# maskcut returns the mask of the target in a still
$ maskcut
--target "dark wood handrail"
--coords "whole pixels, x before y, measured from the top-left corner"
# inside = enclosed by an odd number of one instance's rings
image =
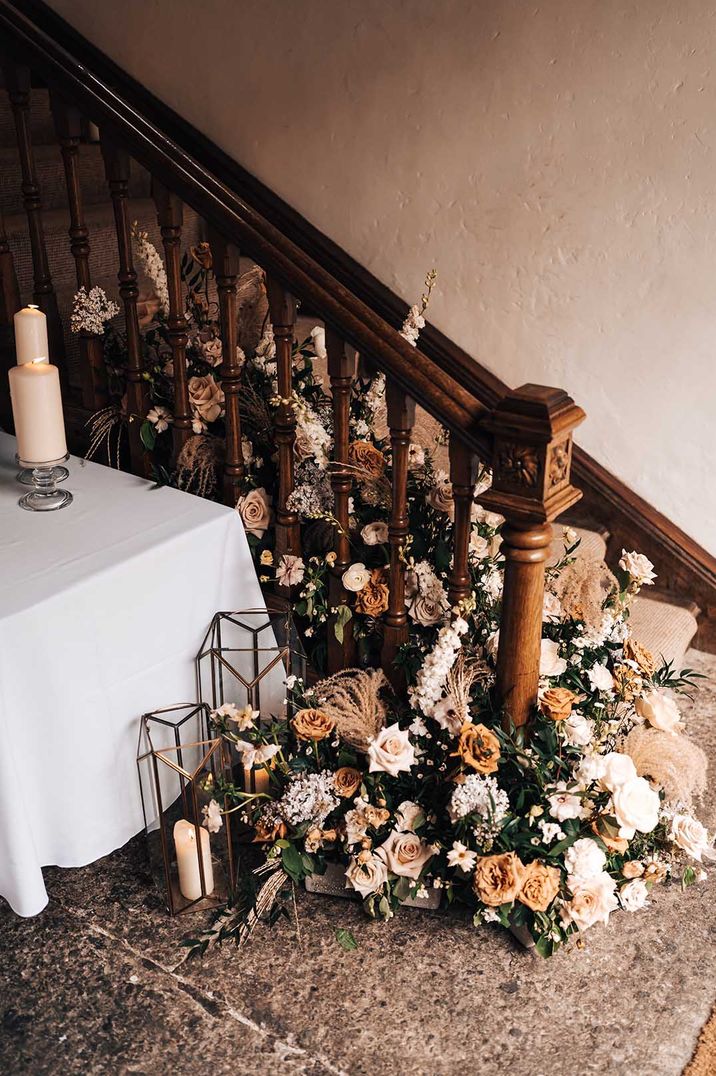
[[[101,80],[31,18],[8,0],[0,0],[0,24],[4,37],[32,68],[98,125],[108,131],[159,180],[169,186],[210,223],[236,241],[240,249],[285,283],[296,295],[311,303],[352,345],[367,355],[407,393],[483,458],[489,453],[489,442],[480,425],[490,412],[476,397],[467,377],[453,376],[407,342],[392,327],[282,233],[259,212],[231,190],[168,135],[129,105],[115,89]]]

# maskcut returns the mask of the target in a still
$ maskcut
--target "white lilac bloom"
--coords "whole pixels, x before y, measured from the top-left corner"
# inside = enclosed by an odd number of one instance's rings
[[[119,313],[119,306],[114,301],[110,300],[102,288],[98,286],[91,288],[89,292],[82,285],[74,295],[71,319],[71,332],[76,333],[84,332],[94,335],[101,335],[104,331],[106,323]]]
[[[468,816],[474,817],[473,831],[477,839],[482,842],[494,837],[501,830],[501,825],[509,810],[509,800],[506,792],[500,788],[494,777],[472,774],[466,777],[463,783],[457,786],[451,796],[448,812],[453,823]]]
[[[282,797],[277,804],[277,808],[284,820],[290,825],[297,827],[309,822],[315,825],[321,825],[327,817],[339,804],[339,800],[334,793],[334,775],[332,771],[325,770],[318,773],[310,773],[293,777]]]

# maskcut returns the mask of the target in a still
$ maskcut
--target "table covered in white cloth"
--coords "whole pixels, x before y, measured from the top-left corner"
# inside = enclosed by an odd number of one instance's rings
[[[193,660],[215,611],[264,606],[241,520],[233,510],[169,488],[155,489],[150,482],[92,463],[71,459],[68,487],[75,502],[64,510],[43,514],[24,511],[16,504],[24,489],[15,482],[14,439],[0,433],[0,893],[21,916],[37,914],[47,902],[42,865],[83,866],[118,848],[144,827],[136,766],[139,715],[153,709],[196,698]]]

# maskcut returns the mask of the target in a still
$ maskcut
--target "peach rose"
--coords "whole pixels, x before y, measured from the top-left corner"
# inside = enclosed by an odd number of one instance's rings
[[[516,898],[533,911],[546,911],[558,893],[561,879],[561,874],[558,868],[546,865],[538,861],[534,861],[527,865],[521,890]]]
[[[207,422],[214,422],[222,415],[225,396],[220,384],[209,375],[200,377],[196,376],[189,379],[188,388],[190,403],[200,418]]]
[[[272,517],[272,512],[270,507],[271,497],[262,486],[239,498],[236,506],[245,528],[246,532],[255,536],[259,539],[263,537],[270,524]]]
[[[493,774],[497,769],[500,756],[500,748],[499,741],[495,735],[482,724],[473,724],[468,722],[462,726],[455,754],[459,756],[465,764],[482,774]]]
[[[361,772],[353,767],[344,766],[339,768],[334,775],[334,788],[337,795],[342,798],[351,798],[359,788],[362,781],[362,776]]]
[[[389,869],[393,873],[413,880],[417,880],[423,868],[434,855],[433,850],[424,842],[412,832],[402,832],[394,831],[375,853],[385,859]]]
[[[540,698],[539,705],[541,712],[553,721],[562,721],[570,716],[574,704],[577,700],[577,696],[567,688],[552,688],[545,691]]]
[[[357,595],[355,606],[356,612],[375,617],[379,616],[388,609],[389,589],[385,581],[386,571],[382,568],[372,569],[370,580]]]
[[[386,464],[385,457],[375,446],[368,442],[362,441],[357,441],[349,444],[348,461],[355,468],[365,472],[366,477],[373,479],[380,478],[384,473]]]
[[[319,741],[328,737],[333,731],[335,727],[335,721],[319,709],[310,708],[299,710],[291,721],[291,726],[295,734],[299,739],[309,741]]]
[[[496,907],[514,901],[520,892],[527,870],[515,852],[502,853],[478,858],[473,881],[473,889],[480,900],[488,906]]]

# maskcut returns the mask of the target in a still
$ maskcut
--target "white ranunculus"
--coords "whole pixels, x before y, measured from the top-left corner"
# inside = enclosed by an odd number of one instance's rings
[[[563,905],[562,917],[565,924],[574,923],[581,932],[599,922],[607,924],[610,913],[618,907],[618,901],[615,891],[615,881],[604,871],[595,877],[574,880],[574,884],[570,888],[573,898]]]
[[[639,585],[652,584],[656,575],[653,570],[654,566],[647,557],[634,551],[628,552],[623,549],[621,558],[619,562],[619,567],[629,574],[633,581]]]
[[[342,575],[342,583],[346,590],[356,593],[362,590],[370,580],[371,573],[362,562],[356,562],[349,567]]]
[[[606,864],[606,857],[601,847],[592,838],[580,838],[566,850],[564,857],[565,870],[575,882],[580,879],[591,878],[601,874]]]
[[[601,757],[602,769],[600,777],[600,784],[603,789],[613,792],[627,781],[632,780],[638,776],[634,762],[630,756],[619,752],[611,752]]]
[[[408,878],[414,881],[418,879],[424,866],[434,855],[433,849],[413,833],[394,831],[375,853],[385,858],[388,868],[394,874]]]
[[[700,862],[703,856],[710,858],[716,858],[712,844],[709,839],[707,831],[700,821],[687,814],[676,814],[672,821],[670,836],[677,846],[683,850],[690,857]]]
[[[541,639],[541,645],[539,675],[543,677],[557,677],[563,674],[567,668],[567,663],[564,659],[559,657],[559,643],[548,639]]]
[[[400,729],[398,723],[394,724],[383,729],[370,743],[367,754],[370,763],[368,772],[375,772],[382,771],[394,776],[401,772],[408,772],[416,762],[414,747],[410,740],[409,731]]]
[[[649,890],[645,882],[641,878],[637,878],[624,885],[619,891],[619,898],[622,908],[627,911],[632,912],[638,911],[646,905]]]
[[[593,691],[612,691],[614,686],[613,676],[605,664],[595,664],[587,673],[590,684]]]
[[[361,538],[366,545],[370,545],[385,544],[388,540],[389,535],[387,522],[377,521],[365,525],[360,532]]]
[[[679,709],[673,698],[661,690],[653,690],[636,700],[635,707],[639,716],[653,727],[662,731],[674,733],[681,728],[681,717]]]
[[[323,360],[327,358],[325,331],[323,327],[319,326],[315,326],[310,333],[312,340],[315,353],[318,358]]]
[[[398,827],[401,831],[413,831],[426,820],[422,807],[413,801],[407,800],[401,803],[396,811],[396,819]]]
[[[660,797],[643,777],[635,777],[618,786],[613,794],[614,813],[619,827],[619,836],[631,840],[637,830],[643,833],[651,832],[657,824],[659,819]]]
[[[380,857],[371,854],[352,859],[345,873],[349,885],[364,898],[380,890],[387,881],[387,867],[385,861]]]
[[[573,711],[567,719],[561,723],[560,729],[566,741],[573,746],[586,747],[592,742],[593,736],[593,728],[591,723],[583,714],[578,711]]]

